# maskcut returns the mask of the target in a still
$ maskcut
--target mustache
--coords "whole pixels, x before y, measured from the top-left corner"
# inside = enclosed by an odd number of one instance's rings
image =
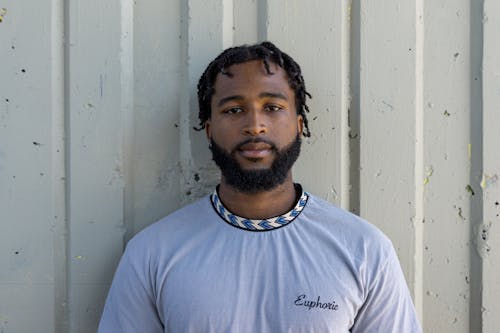
[[[232,152],[234,152],[240,149],[245,145],[251,143],[264,143],[270,146],[271,150],[276,151],[277,151],[277,147],[276,146],[272,141],[262,138],[249,138],[237,144],[232,150]]]

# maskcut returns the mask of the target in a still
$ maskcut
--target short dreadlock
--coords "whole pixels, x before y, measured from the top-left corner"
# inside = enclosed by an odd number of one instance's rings
[[[287,74],[290,87],[295,93],[295,102],[297,114],[303,116],[304,129],[303,134],[306,138],[311,136],[306,115],[309,109],[306,103],[306,97],[312,98],[305,88],[305,84],[300,67],[291,57],[282,51],[269,41],[264,42],[252,45],[245,45],[229,48],[224,51],[210,63],[200,78],[198,84],[199,120],[199,127],[195,130],[201,130],[205,128],[206,122],[211,116],[211,99],[214,93],[214,86],[216,78],[219,73],[230,77],[233,75],[225,70],[232,65],[242,63],[254,60],[262,60],[268,74],[272,75],[269,65],[269,60],[282,68]]]

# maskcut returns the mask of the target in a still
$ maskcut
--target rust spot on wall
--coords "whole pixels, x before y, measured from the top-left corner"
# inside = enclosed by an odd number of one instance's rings
[[[489,234],[492,223],[491,222],[488,222],[481,224],[479,228],[480,228],[478,233],[477,234],[477,244],[476,244],[479,255],[483,258],[489,255],[491,248],[489,244]]]
[[[488,230],[487,228],[483,228],[482,231],[482,232],[481,236],[482,240],[487,241],[488,239]]]
[[[458,215],[461,220],[466,221],[466,219],[463,215],[463,212],[462,207],[460,207],[456,205],[452,206],[458,211]]]
[[[350,139],[356,139],[358,136],[358,134],[356,133],[351,132],[353,131],[349,131],[348,135]]]
[[[469,183],[465,188],[467,191],[468,192],[473,196],[475,195],[475,193],[471,185]]]

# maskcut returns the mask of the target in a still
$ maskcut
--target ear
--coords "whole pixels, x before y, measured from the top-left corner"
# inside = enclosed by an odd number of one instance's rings
[[[211,140],[211,122],[209,118],[205,123],[205,128],[206,136],[209,141]]]
[[[302,136],[303,132],[304,122],[303,116],[301,115],[297,115],[297,126],[299,135]]]

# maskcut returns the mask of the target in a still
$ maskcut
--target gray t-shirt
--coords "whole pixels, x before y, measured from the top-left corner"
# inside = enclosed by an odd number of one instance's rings
[[[201,332],[205,333],[242,332],[361,332],[406,333],[421,332],[409,292],[392,244],[378,229],[360,218],[304,192],[295,208],[286,215],[263,221],[247,220],[236,216],[225,209],[215,193],[175,212],[140,232],[129,243],[116,272],[99,326],[99,333],[136,332],[146,333],[175,332]]]

